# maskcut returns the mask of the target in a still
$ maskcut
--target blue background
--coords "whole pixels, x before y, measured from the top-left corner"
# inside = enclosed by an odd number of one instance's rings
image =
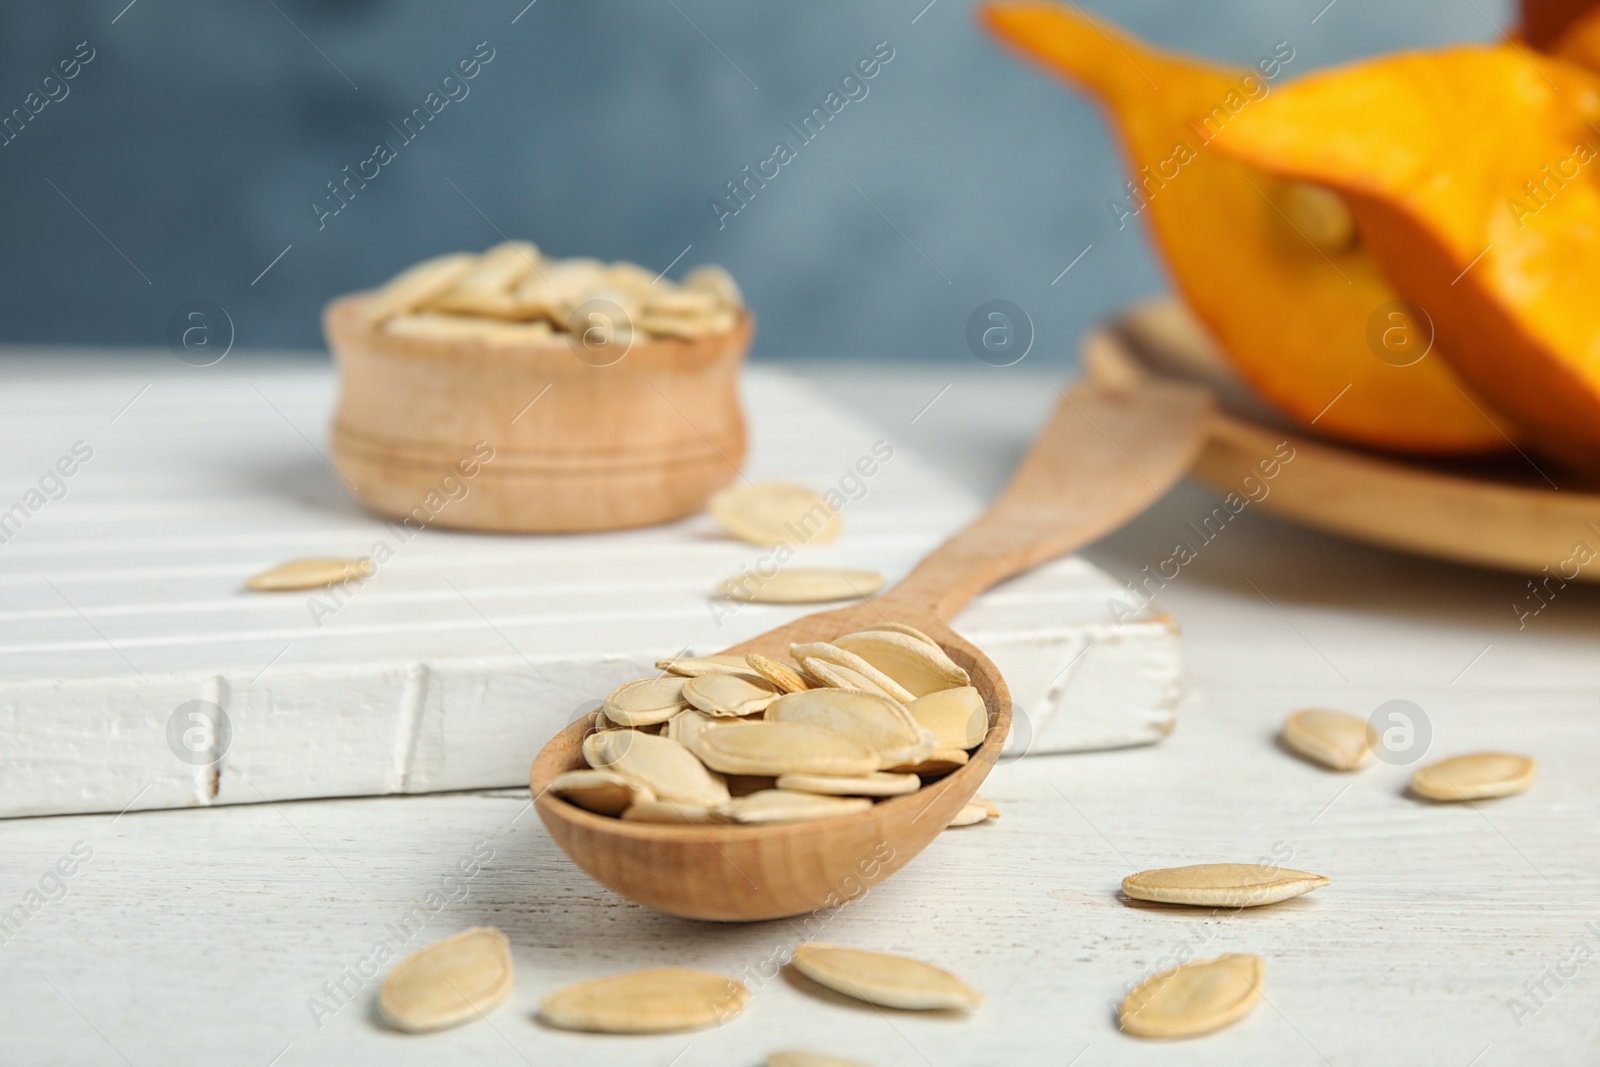
[[[1106,129],[1089,103],[996,47],[961,0],[812,0],[536,0],[338,0],[113,0],[52,4],[5,0],[0,18],[0,112],[9,113],[83,39],[97,52],[61,101],[48,106],[1,151],[0,342],[162,344],[167,316],[185,300],[209,299],[229,310],[240,347],[320,347],[319,307],[336,293],[373,284],[423,256],[525,236],[553,254],[633,259],[654,269],[719,261],[737,275],[761,321],[758,355],[968,360],[966,322],[976,305],[1000,297],[1024,307],[1036,325],[1036,352],[1064,355],[1091,321],[1164,284],[1141,233],[1117,232],[1106,204],[1123,180]],[[1313,23],[1327,0],[1100,0],[1080,5],[1162,45],[1245,64],[1287,39],[1297,51],[1290,76],[1378,51],[1492,38],[1510,9],[1486,0],[1338,0]],[[895,58],[742,212],[720,229],[707,201],[788,132],[880,40]],[[481,40],[495,51],[463,100],[450,105],[321,230],[309,205],[348,164],[354,167]],[[1057,284],[1051,282],[1089,244],[1094,248]]]

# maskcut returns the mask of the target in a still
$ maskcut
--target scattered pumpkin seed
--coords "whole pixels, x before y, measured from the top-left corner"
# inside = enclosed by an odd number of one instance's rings
[[[721,975],[689,969],[668,967],[650,969],[579,983],[542,998],[538,1013],[547,1024],[564,1029],[608,1033],[657,1033],[704,1028],[722,1022],[743,1010],[749,999],[748,989],[741,983]]]
[[[1123,892],[1132,899],[1191,906],[1244,908],[1269,904],[1310,892],[1328,884],[1330,880],[1324,876],[1261,864],[1216,863],[1148,870],[1127,876],[1122,883]]]
[[[770,1054],[766,1061],[766,1067],[861,1067],[855,1062],[818,1054],[800,1051],[784,1051]]]
[[[814,603],[863,598],[871,595],[884,585],[884,576],[877,572],[858,570],[793,568],[779,571],[770,579],[747,573],[721,582],[718,591],[726,599],[750,602],[785,604],[790,603]]]
[[[986,809],[979,805],[968,803],[961,808],[956,815],[947,825],[946,829],[969,826],[990,820],[990,814]]]
[[[1320,709],[1303,709],[1289,716],[1284,725],[1281,736],[1286,746],[1305,758],[1335,770],[1346,771],[1360,768],[1372,759],[1373,730],[1366,721],[1350,714]]]
[[[837,512],[817,493],[804,487],[786,483],[768,482],[724,489],[711,496],[708,506],[709,513],[730,534],[758,546],[769,547],[776,543],[797,544],[821,544],[836,540],[842,528],[842,522]]]
[[[931,964],[899,956],[812,942],[795,950],[792,962],[801,973],[822,985],[848,996],[881,1006],[912,1010],[967,1009],[981,1005],[983,996],[954,975]]]
[[[1222,1028],[1246,1016],[1260,998],[1265,975],[1265,961],[1256,955],[1229,954],[1207,959],[1191,961],[1151,977],[1126,996],[1118,1011],[1119,1028],[1135,1036],[1154,1038],[1180,1038],[1202,1035]]]
[[[246,584],[249,588],[261,591],[295,591],[326,587],[369,577],[375,569],[369,559],[315,558],[286,562],[247,578]]]
[[[392,1027],[414,1033],[433,1031],[465,1023],[495,1008],[511,989],[514,975],[507,937],[494,927],[476,927],[422,948],[397,963],[384,980],[378,996],[378,1012]]]
[[[1411,780],[1411,789],[1420,796],[1437,801],[1464,801],[1503,797],[1521,793],[1531,786],[1536,776],[1536,764],[1530,757],[1508,753],[1486,752],[1449,758],[1417,769]]]

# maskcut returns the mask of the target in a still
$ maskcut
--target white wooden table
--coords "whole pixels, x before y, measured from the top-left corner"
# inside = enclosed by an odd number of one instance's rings
[[[551,844],[519,789],[25,819],[0,822],[0,909],[40,892],[39,905],[0,942],[0,1064],[429,1064],[447,1062],[754,1066],[778,1047],[812,1048],[876,1065],[1103,1064],[1594,1064],[1600,1054],[1600,857],[1600,589],[1569,587],[1521,632],[1513,612],[1523,579],[1377,553],[1246,512],[1169,584],[1159,601],[1185,627],[1186,703],[1175,735],[1155,747],[1021,760],[998,769],[984,790],[1005,812],[1000,822],[945,833],[921,858],[828,923],[824,940],[923,956],[960,973],[988,996],[970,1019],[887,1013],[818,994],[770,966],[805,935],[790,921],[727,927],[669,919],[621,900],[594,885]],[[983,497],[993,493],[1052,402],[1051,378],[1030,368],[816,367],[801,368],[822,389],[903,434],[907,444]],[[1415,701],[1431,722],[1430,757],[1495,746],[1538,758],[1541,778],[1526,796],[1474,806],[1427,806],[1402,795],[1409,768],[1380,764],[1352,777],[1327,774],[1279,751],[1273,736],[1287,710],[1314,703],[1365,714],[1392,698]],[[496,924],[511,936],[518,973],[515,992],[487,1021],[421,1039],[388,1032],[373,1017],[375,943],[413,947],[473,924]],[[699,966],[743,977],[754,993],[749,1009],[719,1031],[611,1039],[551,1031],[532,1017],[539,996],[575,980],[661,963]],[[1266,1001],[1241,1025],[1178,1047],[1138,1042],[1115,1031],[1111,1007],[1129,983],[1182,956],[1251,951],[1268,959]],[[1235,915],[1130,907],[1116,896],[1121,876],[1144,867],[1264,857],[1331,876],[1332,885],[1305,898]],[[1088,555],[1122,578],[1167,557],[1185,522],[1211,509],[1209,494],[1187,485]],[[458,864],[493,853],[471,878]]]

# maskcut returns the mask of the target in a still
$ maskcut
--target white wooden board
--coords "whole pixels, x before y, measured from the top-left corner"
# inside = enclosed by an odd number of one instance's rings
[[[704,515],[667,527],[580,537],[505,537],[429,529],[413,534],[360,511],[321,454],[336,384],[327,364],[232,361],[198,370],[161,357],[66,373],[23,363],[7,367],[0,405],[0,510],[0,630],[0,816],[173,807],[517,785],[541,743],[609,690],[668,654],[712,652],[794,617],[805,609],[730,605],[707,596],[719,580],[755,563],[762,551],[723,536]],[[1179,696],[1177,631],[1158,613],[1116,624],[1106,608],[1117,584],[1082,559],[1042,567],[977,601],[955,624],[990,653],[1011,682],[1022,716],[1015,754],[1148,744],[1170,731]],[[846,483],[845,536],[833,545],[802,549],[798,564],[877,568],[894,580],[982,506],[907,447],[778,370],[752,370],[746,399],[754,436],[749,476],[837,487],[877,440],[895,450],[872,479]],[[380,543],[394,554],[368,582],[336,592],[262,594],[242,589],[244,577],[290,557],[381,555]],[[192,700],[220,706],[232,731],[225,745],[189,715]],[[168,731],[176,715],[180,747],[202,750],[192,763],[176,756]]]
[[[1600,589],[1570,587],[1523,629],[1516,624],[1524,578],[1427,561],[1339,541],[1250,510],[1159,594],[1162,605],[1184,624],[1185,711],[1170,742],[1133,750],[1025,760],[997,768],[983,789],[1005,812],[1000,822],[949,832],[903,871],[811,934],[787,921],[732,927],[673,920],[619,900],[587,879],[557,850],[529,810],[526,789],[0,821],[0,982],[0,1063],[38,1065],[202,1063],[259,1065],[616,1064],[620,1067],[755,1067],[775,1047],[809,1047],[877,1067],[1197,1065],[1588,1067],[1600,1042],[1600,795],[1593,769],[1600,761]],[[984,367],[963,374],[880,364],[829,367],[815,378],[989,496],[1055,397],[1047,379]],[[1540,779],[1525,796],[1463,808],[1418,804],[1401,794],[1409,768],[1378,765],[1351,777],[1323,772],[1279,751],[1272,738],[1288,710],[1314,704],[1365,714],[1394,697],[1414,700],[1432,720],[1428,759],[1487,747],[1525,751],[1540,760]],[[585,1037],[544,1029],[532,1016],[538,997],[569,982],[661,963],[757,974],[749,1011],[721,1030],[646,1038]],[[480,922],[498,925],[512,938],[517,988],[486,1021],[421,1039],[394,1034],[375,1020],[373,949],[383,939],[405,950]],[[1116,1032],[1110,1006],[1128,983],[1183,950],[1257,952],[1268,960],[1266,1001],[1233,1029],[1184,1043],[1145,1043]],[[812,993],[774,967],[805,936],[925,956],[962,974],[987,996],[968,1020],[876,1011]],[[1175,863],[1281,855],[1334,881],[1307,898],[1235,915],[1125,906],[1115,888],[1130,870]],[[1174,536],[1217,503],[1208,491],[1185,485],[1088,553],[1111,573],[1131,577],[1170,553]],[[312,1017],[327,982],[346,985],[333,1015]],[[481,841],[495,852],[476,876],[459,877]],[[1572,968],[1580,941],[1594,954]]]

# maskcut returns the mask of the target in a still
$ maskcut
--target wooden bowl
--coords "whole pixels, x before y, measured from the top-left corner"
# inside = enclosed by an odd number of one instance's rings
[[[688,918],[724,921],[765,920],[830,909],[855,899],[909,862],[940,834],[973,795],[996,762],[1011,727],[1011,697],[999,671],[979,650],[938,622],[917,617],[916,624],[941,644],[949,656],[968,671],[988,707],[989,725],[986,738],[964,766],[911,794],[880,801],[866,812],[826,820],[763,826],[708,825],[684,826],[630,822],[585,811],[546,790],[560,773],[585,767],[580,743],[593,729],[594,715],[574,723],[547,744],[532,764],[530,783],[538,814],[556,842],[582,870],[620,895],[661,911]],[[789,641],[829,639],[880,619],[879,612],[865,604],[808,617],[731,650],[786,656]]]
[[[363,504],[383,516],[413,524],[499,532],[582,532],[670,522],[701,510],[711,494],[735,478],[746,452],[746,433],[736,385],[754,329],[748,313],[725,334],[693,340],[655,339],[636,341],[621,359],[602,367],[583,360],[561,336],[553,343],[510,345],[392,335],[371,328],[360,315],[365,293],[333,300],[324,312],[324,331],[340,371],[341,393],[331,435],[333,464]]]

